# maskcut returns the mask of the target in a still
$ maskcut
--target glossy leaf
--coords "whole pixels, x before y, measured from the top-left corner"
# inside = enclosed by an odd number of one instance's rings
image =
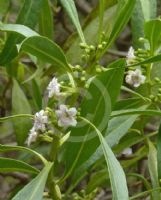
[[[38,174],[39,172],[40,171],[35,168],[24,162],[18,160],[7,158],[0,157],[0,172],[22,172],[29,173]]]
[[[40,174],[29,183],[21,190],[17,193],[15,197],[12,198],[12,200],[17,200],[24,199],[24,197],[27,197],[28,200],[42,200],[43,196],[43,191],[44,193],[45,186],[49,172],[52,166],[52,163],[47,163],[43,170],[39,173]]]
[[[31,108],[26,96],[25,95],[23,91],[20,87],[17,81],[15,80],[13,81],[12,98],[12,113],[13,115],[25,113],[23,114],[30,114],[32,113]],[[14,124],[15,132],[18,144],[22,145],[25,141],[29,132],[29,128],[30,129],[32,125],[31,120],[20,118],[18,119],[14,119],[13,124]]]
[[[48,0],[43,0],[42,11],[41,9],[39,24],[40,35],[47,37],[52,40],[54,35],[54,28],[53,26],[54,24],[52,12],[50,4],[50,1]]]
[[[19,48],[20,51],[24,51],[31,54],[35,56],[41,60],[52,64],[57,64],[59,69],[60,66],[61,67],[66,70],[71,71],[71,69],[68,64],[65,56],[63,52],[59,46],[47,38],[46,37],[38,36],[32,36],[34,37],[30,37],[23,41]]]
[[[76,9],[75,4],[73,0],[67,0],[69,1],[64,0],[60,0],[62,4],[66,10],[72,21],[77,30],[78,33],[83,43],[86,43],[85,40],[83,32],[79,21],[78,14]]]
[[[16,146],[6,145],[1,145],[0,143],[0,152],[7,152],[20,151],[29,153],[34,155],[40,159],[45,165],[47,161],[46,160],[43,156],[30,148],[28,148],[20,146]]]
[[[39,13],[41,9],[42,4],[42,0],[25,0],[25,1],[21,10],[17,18],[16,23],[18,24],[22,24],[31,28],[34,28],[37,23],[39,17]],[[1,54],[0,55],[0,65],[4,65],[9,63],[16,57],[18,53],[17,51],[16,44],[20,43],[23,39],[23,37],[18,35],[14,33],[11,33],[8,38],[6,42],[3,50]]]
[[[98,128],[101,131],[105,134],[105,130],[107,126],[109,117],[111,110],[111,102],[113,106],[120,91],[120,88],[123,80],[125,60],[120,60],[110,65],[110,70],[102,73],[93,79],[87,92],[87,94],[91,96],[89,99],[84,98],[81,104],[81,115],[91,120]],[[66,156],[65,155],[67,169],[66,173],[70,173],[75,168],[79,166],[80,167],[83,163],[89,159],[96,150],[99,145],[99,142],[94,132],[89,125],[77,126],[77,127],[72,129],[67,147]],[[117,85],[115,82],[117,79]]]

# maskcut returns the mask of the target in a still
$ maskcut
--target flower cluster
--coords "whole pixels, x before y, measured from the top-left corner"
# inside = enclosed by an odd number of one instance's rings
[[[59,101],[58,104],[59,109],[55,110],[55,114],[57,118],[57,123],[59,127],[62,127],[67,128],[71,126],[76,126],[77,122],[75,118],[76,118],[77,111],[75,107],[68,108],[67,105],[61,104],[59,106]],[[40,110],[42,111],[37,112],[34,117],[34,124],[31,130],[27,140],[27,144],[29,147],[31,143],[36,141],[39,132],[44,133],[49,122],[49,118],[47,114],[44,110]],[[57,78],[54,77],[48,85],[47,87],[48,93],[48,97],[51,98],[53,97],[58,100],[59,98],[57,97],[61,97],[60,86],[60,85],[58,82]]]
[[[137,88],[138,87],[145,82],[146,77],[143,74],[142,76],[142,72],[140,68],[137,68],[137,69],[133,71],[131,70],[128,71],[126,76],[125,79],[126,83],[127,83],[132,86]],[[134,53],[135,52],[133,47],[130,47],[128,52],[127,55],[126,59],[127,65],[131,64],[131,63],[136,57]]]

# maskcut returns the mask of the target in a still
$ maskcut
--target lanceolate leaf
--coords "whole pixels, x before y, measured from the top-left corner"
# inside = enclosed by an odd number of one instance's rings
[[[103,152],[107,165],[110,179],[112,191],[113,199],[116,200],[125,199],[123,200],[128,200],[129,198],[127,184],[125,174],[120,164],[116,158],[112,151],[108,145],[105,139],[102,135],[100,131],[91,123],[88,120],[84,119],[84,120],[91,125],[96,132],[99,138]]]
[[[86,98],[84,98],[81,104],[81,115],[91,120],[98,128],[104,134],[107,126],[109,117],[111,110],[111,102],[113,106],[119,93],[124,73],[124,67],[125,63],[124,60],[122,60],[115,62],[110,66],[111,70],[104,72],[95,78],[90,85],[89,89],[88,89]],[[67,173],[70,173],[75,168],[79,166],[80,167],[83,163],[89,159],[96,150],[99,145],[99,141],[91,127],[87,125],[82,124],[72,129],[67,147],[66,155],[65,157],[66,161]],[[116,84],[116,79],[118,84]]]
[[[35,168],[24,162],[18,160],[7,158],[0,157],[0,172],[22,172],[29,173],[38,174],[39,172],[40,171]]]
[[[48,174],[52,166],[52,163],[48,163],[44,168],[39,174],[36,178],[35,178],[27,185],[20,191],[17,194],[12,200],[19,200],[23,199],[27,197],[27,200],[42,200],[43,198],[43,194],[45,186],[47,180]]]
[[[34,37],[30,37],[23,41],[19,48],[20,51],[24,51],[31,54],[35,56],[41,60],[52,64],[57,64],[59,69],[60,66],[61,67],[66,70],[71,71],[71,69],[68,64],[65,56],[63,52],[59,46],[47,38],[46,37],[38,36],[32,36]]]
[[[106,135],[105,139],[109,146],[112,147],[118,144],[119,143],[121,138],[126,135],[129,129],[133,124],[139,115],[132,115],[134,116],[129,116],[117,117],[113,119],[109,120],[109,122],[108,127],[106,131]],[[99,146],[94,153],[87,161],[82,164],[82,166],[78,167],[74,176],[74,179],[78,179],[82,173],[83,173],[87,170],[97,161],[103,156],[103,154],[101,146]]]
[[[37,23],[39,17],[39,13],[41,9],[42,4],[42,0],[25,0],[24,4],[22,8],[16,21],[17,24],[22,24],[27,26],[31,28],[34,28]],[[14,33],[11,33],[8,38],[6,42],[3,50],[1,54],[0,55],[0,65],[4,65],[9,63],[10,62],[16,57],[18,53],[17,51],[16,44],[20,43],[23,39],[23,37],[18,35]]]
[[[103,151],[106,161],[108,167],[109,175],[110,178],[113,195],[113,199],[118,200],[123,199],[127,200],[129,199],[128,195],[128,191],[126,179],[125,174],[120,164],[115,157],[115,156],[103,137],[101,133],[99,133],[99,137]]]
[[[31,108],[29,103],[23,91],[20,87],[17,81],[15,80],[13,81],[12,98],[12,113],[13,115],[18,114],[23,114],[21,113],[27,114],[31,114]],[[25,141],[29,132],[30,127],[31,129],[32,123],[31,125],[31,120],[27,119],[20,118],[18,119],[14,119],[13,121],[15,129],[16,136],[18,144],[22,145]]]
[[[0,29],[1,31],[10,32],[14,32],[21,35],[25,37],[29,37],[38,35],[38,33],[37,33],[26,26],[18,24],[4,24],[0,23]]]
[[[71,19],[76,28],[79,35],[83,43],[86,43],[85,40],[81,26],[79,21],[78,14],[76,9],[75,4],[73,0],[67,0],[69,1],[65,0],[61,0],[62,5],[63,5]]]

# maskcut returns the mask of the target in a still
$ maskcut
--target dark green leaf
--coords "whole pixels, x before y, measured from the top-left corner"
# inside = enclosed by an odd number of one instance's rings
[[[13,81],[12,98],[12,113],[13,115],[25,113],[23,114],[30,114],[32,113],[30,105],[23,91],[20,87],[17,81],[15,80]],[[16,119],[13,121],[15,129],[16,136],[18,144],[22,145],[25,141],[29,132],[29,130],[31,127],[31,120],[27,119],[26,119],[18,118],[20,119]]]
[[[34,37],[30,37],[23,41],[23,42],[20,46],[20,50],[24,51],[31,54],[35,56],[41,60],[52,64],[57,64],[59,69],[60,66],[61,67],[66,70],[71,71],[71,69],[68,64],[65,56],[63,52],[59,46],[47,38],[46,37],[38,36],[32,36]]]

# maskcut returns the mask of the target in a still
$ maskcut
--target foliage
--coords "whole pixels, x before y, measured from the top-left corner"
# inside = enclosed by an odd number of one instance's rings
[[[82,8],[80,1],[68,0],[53,1],[49,0],[9,0],[0,0],[0,7],[0,103],[0,124],[1,130],[0,143],[0,170],[4,183],[7,179],[6,176],[15,177],[20,182],[4,197],[9,199],[18,200],[24,199],[31,200],[69,199],[78,200],[89,200],[98,199],[101,192],[107,192],[107,199],[122,200],[149,198],[153,200],[159,200],[161,196],[160,180],[161,176],[161,131],[160,120],[161,112],[160,108],[161,102],[161,72],[160,68],[161,56],[161,19],[157,16],[157,0],[151,0],[99,0],[93,8],[87,1]],[[23,186],[24,175],[27,180]],[[10,18],[18,18],[13,22]]]

